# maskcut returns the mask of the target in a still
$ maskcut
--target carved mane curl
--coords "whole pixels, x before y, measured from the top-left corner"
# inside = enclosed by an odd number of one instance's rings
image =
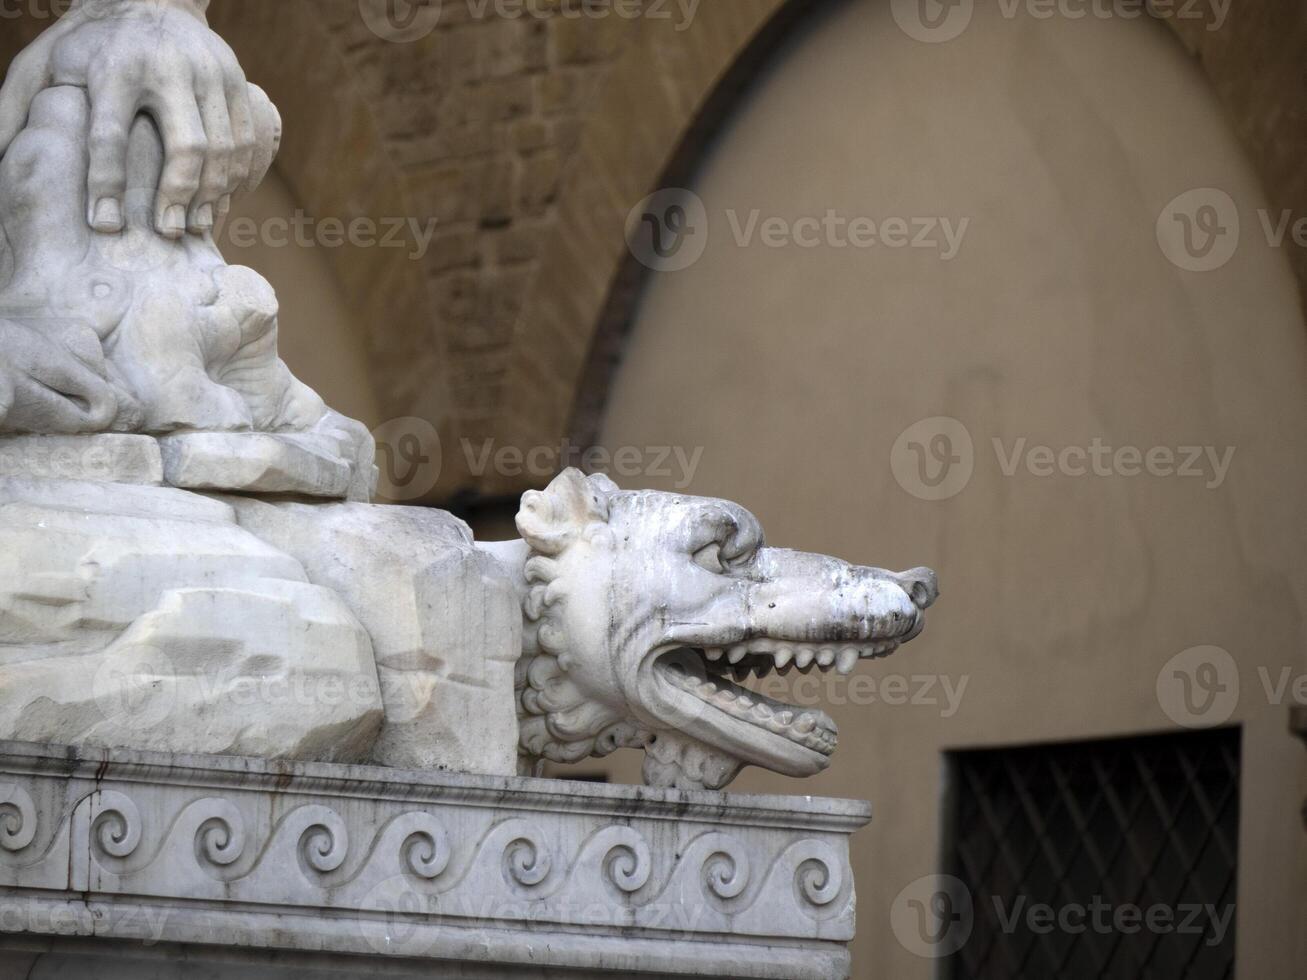
[[[576,542],[590,540],[608,530],[609,495],[619,489],[605,475],[586,476],[577,469],[567,469],[545,490],[525,493],[515,524],[531,551],[524,568],[528,590],[523,610],[528,620],[538,624],[539,653],[519,663],[517,681],[521,749],[534,758],[569,764],[593,755],[607,755],[621,747],[642,746],[648,735],[608,707],[592,700],[569,678],[570,659],[567,634],[561,622],[560,608],[567,598],[568,585],[560,560]]]

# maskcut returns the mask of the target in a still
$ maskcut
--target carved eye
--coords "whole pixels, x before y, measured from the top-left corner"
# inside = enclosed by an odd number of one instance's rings
[[[724,574],[726,570],[721,558],[722,544],[715,541],[696,551],[692,558],[699,566],[714,574]]]

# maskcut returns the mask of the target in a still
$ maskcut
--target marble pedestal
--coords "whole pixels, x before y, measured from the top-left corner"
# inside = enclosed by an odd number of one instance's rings
[[[0,742],[0,977],[156,980],[226,978],[305,980],[350,977],[732,977],[815,980],[848,976],[855,904],[847,840],[871,818],[867,803],[810,798],[754,796],[234,758],[84,750]]]

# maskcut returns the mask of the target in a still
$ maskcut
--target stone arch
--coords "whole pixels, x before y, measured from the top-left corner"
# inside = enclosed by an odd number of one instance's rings
[[[751,79],[766,67],[772,54],[805,17],[817,16],[824,5],[803,0],[756,5],[752,32],[711,32],[722,41],[699,56],[720,59],[696,101],[677,118],[666,118],[663,108],[675,112],[674,101],[658,96],[653,128],[659,136],[675,139],[674,146],[616,172],[580,177],[568,188],[561,205],[548,274],[542,275],[513,354],[508,420],[518,445],[591,444],[595,438],[647,270],[629,254],[624,242],[625,210],[657,188],[682,185],[707,147],[706,137],[725,123]],[[1236,10],[1222,24],[1211,7],[1198,19],[1167,19],[1185,48],[1197,59],[1227,109],[1276,209],[1307,207],[1307,175],[1300,166],[1307,144],[1303,106],[1307,104],[1307,79],[1300,70],[1300,54],[1307,39],[1307,16],[1276,0],[1257,0]],[[656,54],[636,51],[615,68],[608,82],[612,95],[593,118],[579,169],[603,168],[606,148],[628,144],[642,147],[636,132],[646,121],[630,114],[620,91],[643,78]],[[1307,249],[1295,249],[1290,256],[1302,292],[1307,292]],[[656,50],[656,39],[649,38],[647,48]]]

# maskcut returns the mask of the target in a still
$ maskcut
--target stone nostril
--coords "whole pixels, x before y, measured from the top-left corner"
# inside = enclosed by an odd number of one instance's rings
[[[938,580],[933,570],[926,568],[917,568],[902,574],[901,579],[914,605],[921,610],[929,608],[937,599],[939,595]]]

